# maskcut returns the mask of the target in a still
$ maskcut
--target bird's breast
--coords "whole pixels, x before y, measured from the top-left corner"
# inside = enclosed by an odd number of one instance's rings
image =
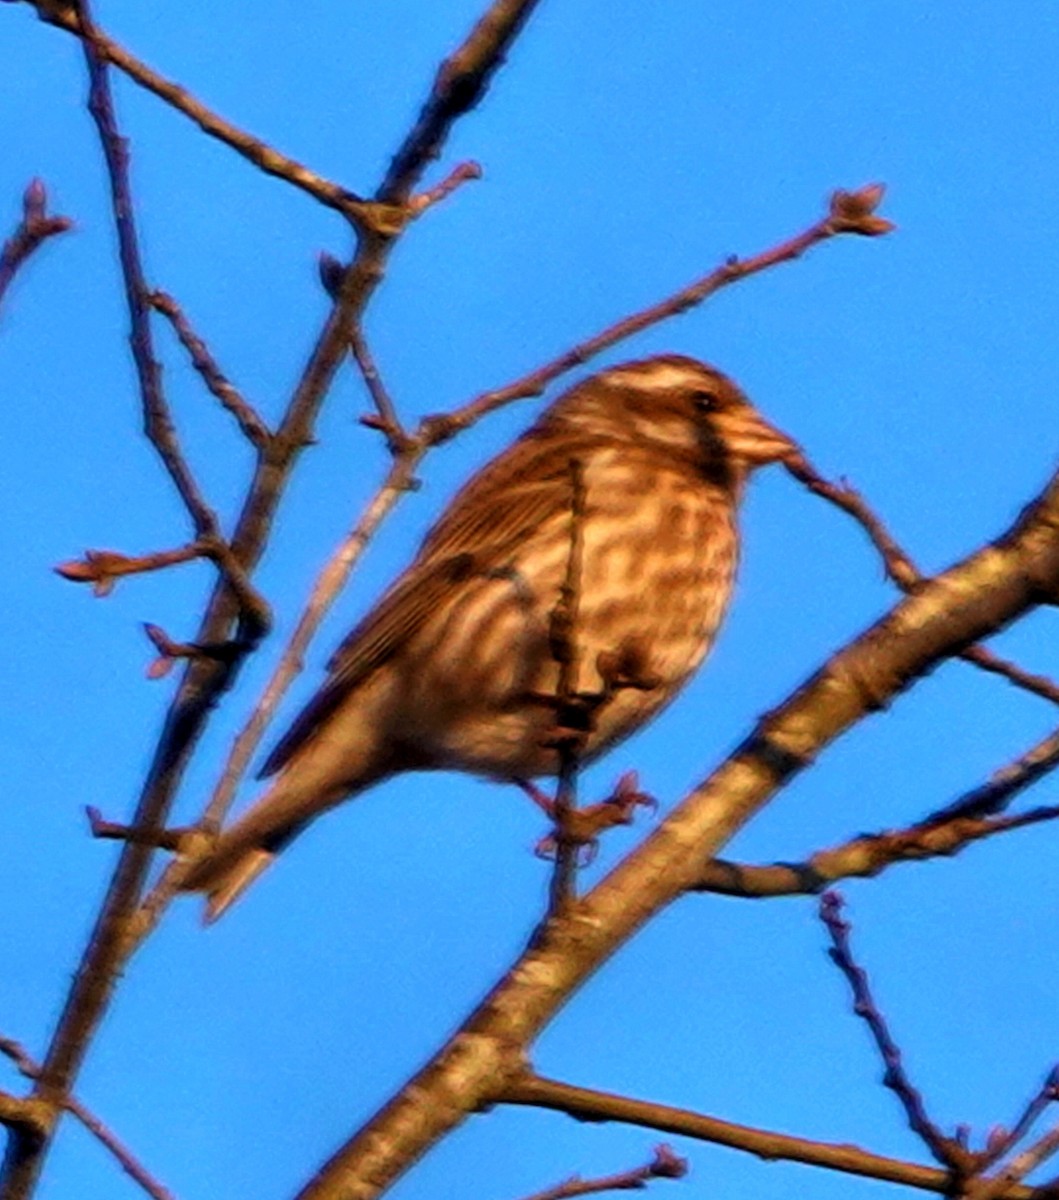
[[[583,496],[579,511],[558,512],[531,532],[503,562],[479,562],[472,578],[460,583],[406,655],[409,694],[416,701],[406,706],[407,731],[439,766],[452,766],[506,779],[554,773],[557,755],[546,744],[559,707],[556,614],[565,590],[572,615],[569,640],[574,662],[570,687],[595,707],[584,757],[592,758],[639,727],[668,703],[707,654],[728,602],[739,548],[731,499],[723,491],[682,470],[630,464],[626,457],[600,458],[583,464]]]

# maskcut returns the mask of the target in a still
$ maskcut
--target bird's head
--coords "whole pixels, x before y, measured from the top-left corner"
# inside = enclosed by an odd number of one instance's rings
[[[713,471],[722,471],[739,481],[753,469],[771,462],[792,460],[800,456],[798,445],[762,417],[735,382],[712,366],[682,355],[661,355],[612,367],[577,385],[555,404],[556,415],[586,430],[639,443],[665,446],[675,455],[694,458]]]

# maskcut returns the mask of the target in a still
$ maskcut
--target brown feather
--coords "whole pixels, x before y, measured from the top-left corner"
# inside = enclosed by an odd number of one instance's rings
[[[539,526],[559,513],[571,511],[570,459],[592,451],[596,438],[571,439],[570,453],[557,461],[554,448],[536,425],[459,492],[439,522],[427,533],[416,559],[377,605],[343,641],[328,662],[329,677],[268,756],[258,775],[265,778],[281,770],[358,685],[410,639],[452,594],[452,585],[487,571],[502,569],[505,562]]]

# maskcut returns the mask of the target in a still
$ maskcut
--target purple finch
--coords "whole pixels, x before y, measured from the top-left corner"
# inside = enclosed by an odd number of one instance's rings
[[[219,835],[208,854],[192,868],[186,887],[208,894],[207,920],[215,920],[309,822],[347,798],[400,771],[451,769],[516,783],[559,772],[555,732],[566,700],[577,700],[588,713],[578,750],[579,762],[589,762],[652,719],[686,683],[711,647],[730,596],[738,558],[737,510],[748,474],[757,466],[798,456],[797,445],[761,417],[732,379],[687,356],[663,355],[610,368],[574,386],[551,405],[528,431],[464,485],[428,535],[413,562],[343,642],[330,661],[328,678],[266,761],[262,774],[276,777],[262,798]],[[564,587],[574,600],[569,631],[571,663],[561,684],[554,625]]]

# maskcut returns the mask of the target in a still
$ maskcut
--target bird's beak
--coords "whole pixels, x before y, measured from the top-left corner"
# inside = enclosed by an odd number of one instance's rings
[[[723,436],[729,455],[749,468],[765,465],[774,462],[791,461],[802,458],[801,448],[788,436],[765,420],[755,409],[747,406],[723,414]]]

